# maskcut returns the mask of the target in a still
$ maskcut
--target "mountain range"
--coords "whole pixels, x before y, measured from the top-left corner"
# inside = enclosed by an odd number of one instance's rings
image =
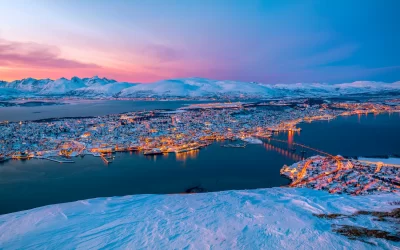
[[[146,97],[161,98],[174,98],[178,97],[193,98],[265,98],[288,97],[328,97],[345,95],[364,94],[400,94],[400,81],[390,83],[367,81],[359,81],[348,83],[335,84],[313,83],[307,84],[303,83],[289,84],[265,84],[253,82],[228,81],[214,80],[203,78],[192,78],[172,79],[160,81],[152,83],[139,83],[119,82],[114,80],[95,76],[91,78],[86,78],[72,77],[71,79],[61,78],[56,80],[28,78],[9,82],[5,81],[0,81],[0,98],[4,99],[38,97],[71,97],[94,98],[108,97],[123,98],[142,98]]]

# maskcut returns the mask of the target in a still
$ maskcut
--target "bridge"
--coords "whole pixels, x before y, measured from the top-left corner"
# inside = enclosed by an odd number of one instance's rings
[[[319,153],[333,158],[338,157],[336,156],[335,156],[321,150],[314,148],[311,147],[306,145],[294,142],[290,143],[294,145],[295,145],[311,150]],[[285,143],[289,143],[289,141],[283,140],[272,138],[268,138],[268,140],[273,141],[275,141]]]
[[[333,155],[318,149],[305,145],[300,143],[292,142],[291,144],[299,146],[313,151],[329,157],[333,158],[337,160],[339,158],[340,160],[340,157],[336,156]],[[362,163],[369,164],[379,165],[381,167],[400,167],[400,164],[396,164],[379,162],[362,160],[356,160]],[[289,141],[278,139],[272,138],[268,138],[269,141],[275,141],[285,143],[289,143]]]
[[[333,155],[323,151],[303,144],[294,142],[291,142],[292,145],[296,145],[316,152],[336,160],[337,164],[337,168],[333,171],[330,173],[324,173],[324,175],[332,174],[333,173],[338,171],[343,168],[343,164],[342,160],[343,158],[336,156]],[[302,182],[307,172],[308,166],[312,163],[313,159],[308,159],[310,160],[307,160],[298,174],[296,180],[289,185],[291,186],[295,186]],[[268,141],[273,141],[285,143],[289,143],[289,141],[282,140],[273,138],[269,138]]]
[[[333,159],[337,162],[337,168],[330,172],[326,172],[320,175],[309,180],[304,180],[305,175],[306,177],[307,170],[309,166],[313,161],[313,159],[310,159],[305,162],[302,168],[297,175],[296,180],[292,182],[289,186],[295,186],[299,184],[304,183],[335,173],[342,169],[344,165],[343,162],[344,158],[330,154],[321,150],[302,144],[301,143],[291,142],[279,139],[272,138],[268,138],[269,141],[274,141],[283,143],[287,143],[305,148],[321,154]],[[400,164],[388,164],[381,162],[377,162],[361,160],[357,161],[365,164],[376,165],[377,167],[375,173],[379,172],[383,166],[386,167],[393,167],[400,168]],[[351,163],[348,159],[346,165]]]

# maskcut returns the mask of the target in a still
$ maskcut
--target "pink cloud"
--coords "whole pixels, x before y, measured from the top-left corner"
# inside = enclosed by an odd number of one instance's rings
[[[24,66],[32,68],[100,68],[100,66],[92,63],[85,63],[74,60],[67,59],[60,57],[60,51],[56,46],[51,46],[30,42],[17,42],[0,39],[0,66],[15,67]]]

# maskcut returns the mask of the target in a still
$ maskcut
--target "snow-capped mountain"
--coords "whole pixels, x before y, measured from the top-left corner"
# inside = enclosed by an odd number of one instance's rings
[[[137,84],[132,83],[122,82],[121,82],[113,82],[115,83],[111,83],[100,85],[94,85],[87,87],[78,88],[67,93],[72,96],[95,97],[114,97],[118,95],[122,90],[129,88]]]
[[[41,90],[46,86],[53,80],[49,79],[43,79],[39,80],[31,78],[26,78],[26,79],[11,81],[13,82],[6,82],[3,87],[6,88],[14,89],[22,91],[31,92],[37,92]]]
[[[0,80],[0,88],[4,88],[6,86],[7,82],[5,81]]]
[[[257,96],[264,97],[281,95],[277,91],[270,86],[256,83],[241,82],[235,81],[222,81],[199,78],[188,78],[186,79],[179,79],[165,80],[150,84],[140,84],[121,91],[120,96],[123,97],[134,97],[146,95],[151,96],[155,96],[174,97],[178,96],[183,97],[196,97],[219,96],[231,96],[235,97],[246,96],[246,97]]]
[[[359,94],[400,93],[400,82],[389,83],[365,81],[358,81],[350,83],[334,84],[315,83],[307,84],[303,83],[289,84],[266,84],[251,82],[229,81],[214,80],[203,78],[193,78],[173,79],[160,81],[153,83],[138,83],[118,82],[114,80],[95,76],[91,78],[86,78],[72,77],[71,79],[61,78],[56,80],[46,79],[39,80],[31,78],[13,81],[12,82],[0,81],[0,98],[28,97],[53,96],[75,96],[84,98],[107,97],[120,97],[127,98],[150,97],[159,97],[166,98],[177,97],[200,98],[205,97],[254,98],[300,97],[324,97],[344,95]]]
[[[46,95],[50,95],[65,94],[69,92],[79,88],[83,88],[86,86],[82,80],[78,78],[73,78],[69,80],[65,78],[60,78],[60,79],[50,82],[42,88],[39,92],[39,94]]]
[[[87,86],[103,86],[112,83],[116,83],[117,81],[112,79],[102,78],[97,77],[99,76],[95,76],[91,78],[83,78],[82,80],[85,84]],[[78,77],[74,77],[70,80],[75,79],[79,79]]]

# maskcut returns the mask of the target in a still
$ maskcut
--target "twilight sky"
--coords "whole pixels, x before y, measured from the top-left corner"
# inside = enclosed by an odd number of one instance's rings
[[[97,75],[122,81],[141,82],[150,82],[168,78],[199,77],[270,83],[322,82],[334,83],[360,80],[395,81],[400,79],[400,17],[399,12],[400,0],[324,0],[320,1],[196,0],[95,0],[24,0],[2,0],[0,6],[0,80],[13,80],[28,77],[43,78],[78,77],[89,77]]]

